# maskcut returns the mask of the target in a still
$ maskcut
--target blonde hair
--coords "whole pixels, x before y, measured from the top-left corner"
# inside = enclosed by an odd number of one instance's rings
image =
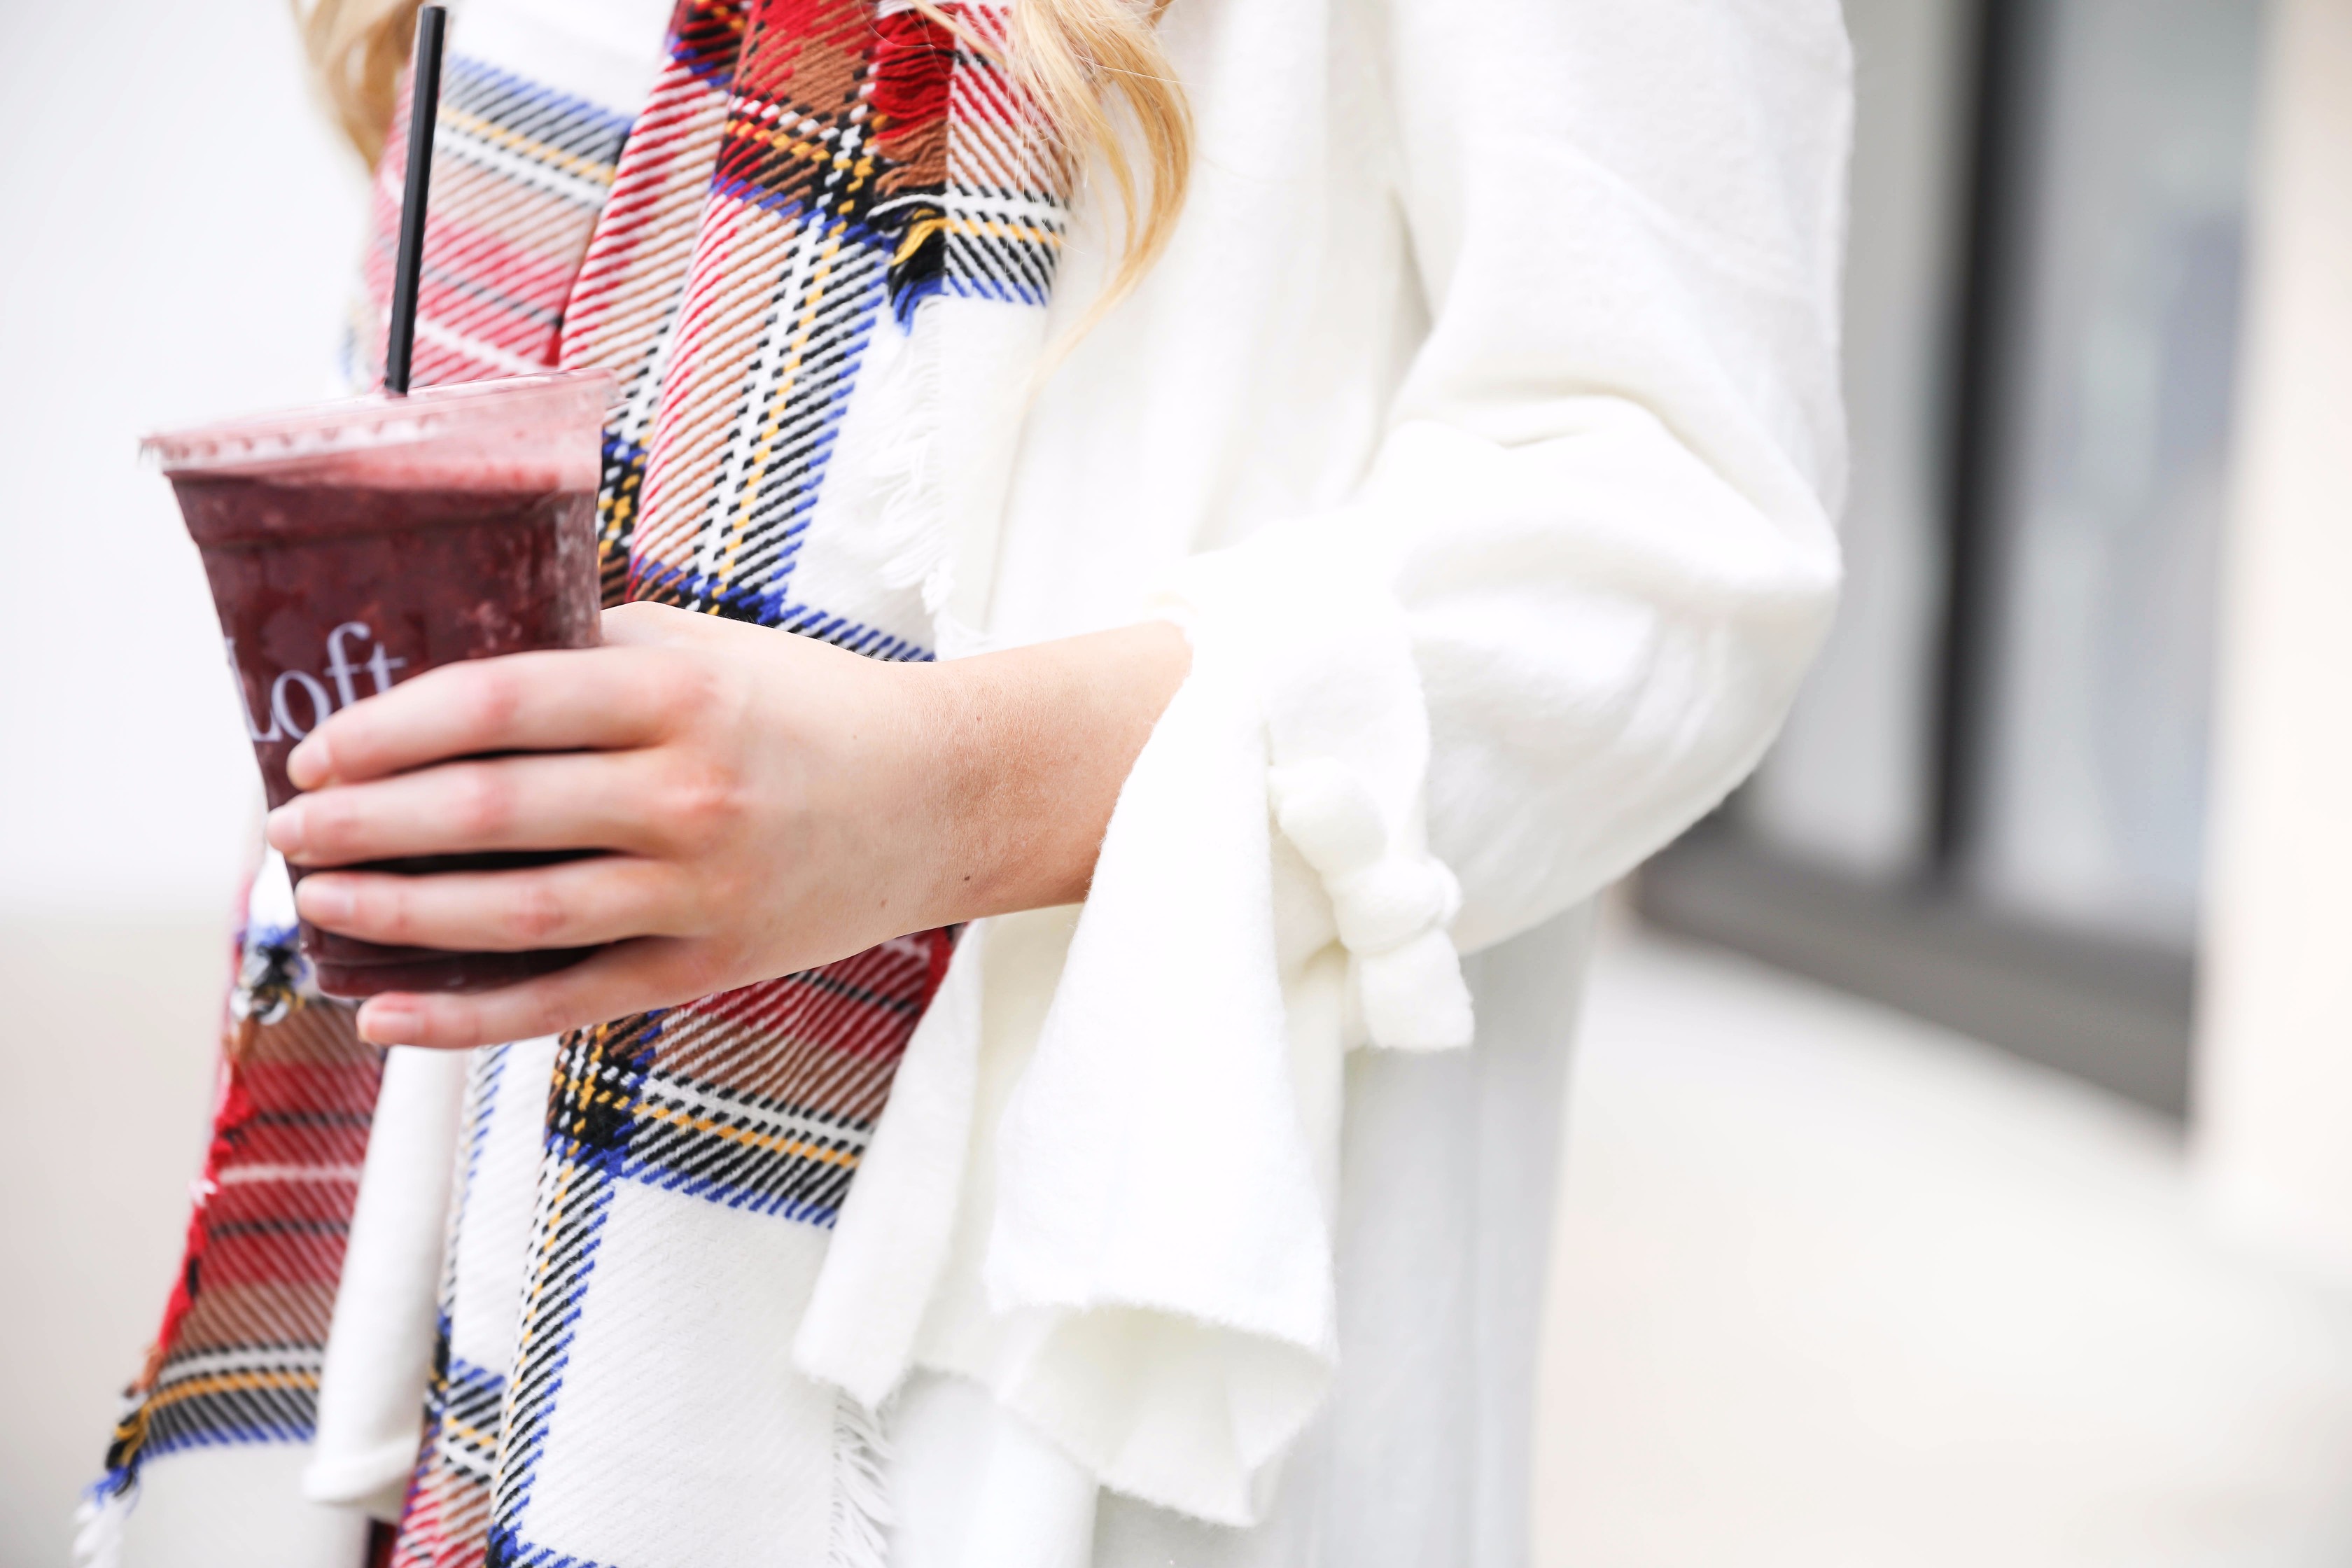
[[[1121,226],[1118,266],[1079,331],[1132,290],[1166,247],[1189,185],[1192,135],[1189,105],[1157,35],[1157,23],[1171,0],[1012,0],[1008,67],[1035,101],[1070,177],[1097,161],[1118,199]],[[421,0],[292,0],[315,81],[344,136],[371,166],[381,157]],[[916,0],[917,9],[951,29],[970,47],[985,47],[970,30],[929,0]]]
[[[313,0],[306,8],[301,0],[291,0],[314,82],[344,137],[372,168],[379,161],[394,110],[397,79],[411,50],[415,16],[424,0]]]

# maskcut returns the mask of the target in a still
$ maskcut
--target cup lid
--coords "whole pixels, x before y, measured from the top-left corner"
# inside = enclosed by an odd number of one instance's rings
[[[420,388],[404,396],[379,392],[321,404],[150,435],[141,442],[142,458],[168,475],[195,472],[278,471],[358,453],[457,438],[473,442],[493,429],[527,441],[534,428],[552,432],[599,424],[614,394],[614,379],[604,370],[573,370]]]

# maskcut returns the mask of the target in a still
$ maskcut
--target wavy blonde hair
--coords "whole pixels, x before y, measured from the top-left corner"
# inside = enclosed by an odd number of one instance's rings
[[[1008,67],[1034,98],[1069,173],[1098,166],[1118,198],[1120,226],[1119,264],[1080,331],[1133,289],[1167,245],[1189,185],[1192,136],[1189,106],[1155,30],[1169,0],[1012,0]],[[316,83],[345,138],[372,166],[380,158],[394,110],[397,79],[410,50],[419,0],[291,0]],[[969,29],[929,0],[916,0],[916,8],[951,29],[971,47],[984,47]]]

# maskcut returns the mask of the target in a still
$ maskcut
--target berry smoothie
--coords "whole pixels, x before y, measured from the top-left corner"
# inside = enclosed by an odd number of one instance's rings
[[[602,415],[612,384],[602,373],[550,374],[383,395],[152,437],[146,445],[173,485],[187,526],[203,555],[247,728],[272,808],[294,797],[284,766],[293,746],[333,712],[440,664],[522,651],[593,647],[599,638],[594,518]],[[388,991],[477,990],[552,971],[583,957],[586,950],[481,954],[379,946],[303,923],[300,941],[322,991],[353,998]],[[366,868],[411,874],[514,868],[568,858],[558,851],[385,861]]]

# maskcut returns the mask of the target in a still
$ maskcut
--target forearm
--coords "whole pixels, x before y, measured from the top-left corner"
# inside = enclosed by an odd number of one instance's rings
[[[916,710],[938,737],[941,757],[931,809],[942,830],[929,925],[1082,900],[1118,792],[1160,714],[1189,670],[1190,649],[1182,633],[1169,622],[1154,622],[953,661],[910,672],[924,688]]]
[[[795,637],[655,606],[631,605],[607,614],[604,648],[447,666],[338,713],[289,759],[304,795],[272,815],[270,842],[310,874],[296,895],[305,920],[368,941],[468,952],[597,946],[599,953],[573,968],[479,996],[380,996],[362,1012],[362,1027],[379,1042],[466,1046],[538,1034],[655,1007],[830,962],[903,933],[1083,899],[1120,787],[1190,665],[1190,646],[1172,626],[1156,623],[934,666],[884,665]],[[604,853],[532,868],[413,877],[355,868],[406,856],[574,848]]]

